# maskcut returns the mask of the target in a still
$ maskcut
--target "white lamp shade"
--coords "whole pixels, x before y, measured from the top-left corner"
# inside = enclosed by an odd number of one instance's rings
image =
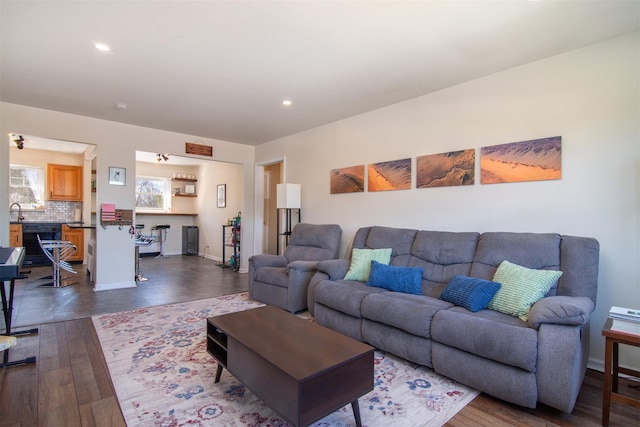
[[[277,184],[277,209],[301,209],[301,184]]]

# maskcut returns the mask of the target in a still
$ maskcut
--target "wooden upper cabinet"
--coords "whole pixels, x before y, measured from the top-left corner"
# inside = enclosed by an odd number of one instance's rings
[[[47,190],[48,200],[69,201],[82,201],[83,194],[82,191],[82,180],[83,174],[81,166],[77,166],[53,164],[47,164]]]

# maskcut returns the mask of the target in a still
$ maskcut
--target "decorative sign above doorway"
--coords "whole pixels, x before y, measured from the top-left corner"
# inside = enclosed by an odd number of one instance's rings
[[[192,154],[204,156],[212,157],[213,153],[212,152],[212,147],[202,144],[191,143],[187,142],[186,144],[185,151],[186,154]]]

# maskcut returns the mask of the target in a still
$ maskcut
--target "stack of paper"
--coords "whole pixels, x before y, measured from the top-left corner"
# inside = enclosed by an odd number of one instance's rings
[[[613,305],[608,316],[613,319],[612,320],[611,330],[623,332],[636,335],[640,335],[640,310],[614,306]]]

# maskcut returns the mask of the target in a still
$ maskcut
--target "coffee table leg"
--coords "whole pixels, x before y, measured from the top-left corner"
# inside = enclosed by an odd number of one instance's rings
[[[223,367],[218,361],[218,364],[215,379],[215,383],[217,383],[221,380],[220,379],[222,373]]]
[[[362,427],[359,406],[357,398],[356,400],[351,403],[357,427]]]

